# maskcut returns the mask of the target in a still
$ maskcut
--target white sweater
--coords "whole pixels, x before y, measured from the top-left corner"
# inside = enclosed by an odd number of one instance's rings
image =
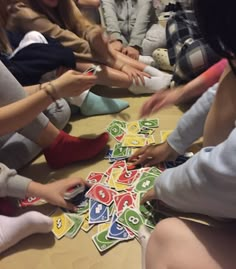
[[[168,205],[183,212],[199,213],[215,217],[232,218],[236,218],[236,129],[234,128],[227,139],[219,145],[211,147],[206,147],[196,154],[184,164],[175,168],[169,169],[163,172],[156,180],[155,186],[157,197]],[[214,98],[218,85],[217,83],[205,93],[180,120],[175,130],[168,138],[168,143],[180,154],[184,153],[188,146],[202,135],[205,121],[209,110]]]

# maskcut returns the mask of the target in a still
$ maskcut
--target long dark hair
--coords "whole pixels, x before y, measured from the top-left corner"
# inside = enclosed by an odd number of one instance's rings
[[[223,1],[219,0],[194,0],[194,8],[195,12],[198,22],[199,26],[204,37],[209,44],[217,53],[223,57],[229,58],[230,54],[225,51],[231,52],[236,55],[236,0],[227,0]],[[223,46],[226,50],[222,50]]]

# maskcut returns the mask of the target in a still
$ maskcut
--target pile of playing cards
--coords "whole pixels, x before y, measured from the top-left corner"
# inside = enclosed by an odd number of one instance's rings
[[[105,158],[109,159],[109,162],[112,162],[118,160],[124,159],[132,155],[132,154],[136,148],[144,146],[150,144],[155,143],[155,140],[153,134],[155,130],[159,125],[159,119],[153,119],[151,120],[143,120],[128,122],[116,120],[112,121],[107,128],[107,130],[112,137],[118,142],[113,149],[109,151]]]

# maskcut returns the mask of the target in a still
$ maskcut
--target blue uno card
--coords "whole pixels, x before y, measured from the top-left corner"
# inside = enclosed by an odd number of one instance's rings
[[[105,205],[94,200],[90,199],[89,204],[89,223],[91,224],[105,222],[109,220],[109,207],[108,207]]]
[[[111,239],[116,239],[125,240],[129,239],[129,235],[125,228],[120,224],[116,222],[117,217],[116,214],[113,214],[112,220],[111,223],[112,223],[109,229],[107,237]]]

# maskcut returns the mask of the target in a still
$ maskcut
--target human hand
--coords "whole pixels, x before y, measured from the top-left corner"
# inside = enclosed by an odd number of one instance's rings
[[[139,50],[134,47],[128,46],[129,47],[125,47],[122,49],[122,53],[128,56],[133,59],[138,60],[139,56],[140,55]]]
[[[142,205],[147,202],[150,201],[157,199],[157,195],[154,186],[153,188],[147,191],[143,196],[140,202],[140,205]]]
[[[73,70],[69,70],[58,78],[56,80],[52,81],[53,86],[54,85],[56,93],[56,96],[59,98],[67,97],[78,96],[84,91],[90,88],[96,84],[97,78],[96,76],[92,75],[83,74]]]
[[[121,67],[121,71],[127,74],[129,78],[132,82],[134,81],[136,85],[143,85],[145,84],[144,77],[151,78],[151,77],[148,73],[144,72],[141,71],[135,68],[134,68],[127,64],[125,64]]]
[[[140,118],[144,118],[156,112],[165,107],[173,105],[178,104],[181,102],[182,94],[182,87],[178,87],[180,88],[170,89],[165,89],[157,92],[150,97],[143,105],[140,111]]]
[[[115,50],[121,52],[123,47],[123,46],[122,42],[118,40],[115,40],[110,42],[110,47]]]
[[[72,204],[64,199],[64,195],[67,190],[77,185],[82,185],[90,187],[91,185],[84,181],[83,179],[79,178],[70,178],[68,179],[64,179],[55,181],[51,183],[46,184],[42,184],[38,183],[32,181],[29,185],[28,187],[27,194],[28,197],[32,196],[39,197],[45,200],[50,204],[69,209],[70,210],[75,211],[76,207]]]
[[[136,151],[129,159],[129,161],[134,163],[134,165],[142,164],[146,167],[154,166],[164,161],[170,161],[175,160],[178,156],[179,154],[173,149],[170,146],[167,142],[157,145],[148,145],[141,148]]]

